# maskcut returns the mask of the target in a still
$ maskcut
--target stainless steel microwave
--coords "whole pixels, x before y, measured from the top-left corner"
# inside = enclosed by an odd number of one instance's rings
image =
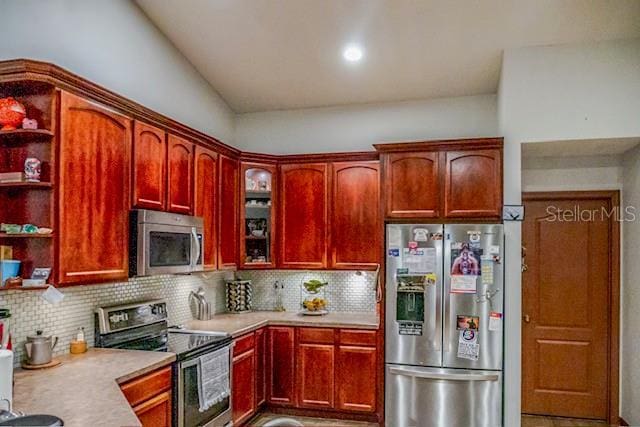
[[[203,271],[203,218],[197,217],[142,209],[140,210],[132,210],[130,214],[130,252],[129,273],[130,277],[164,274],[177,274]]]

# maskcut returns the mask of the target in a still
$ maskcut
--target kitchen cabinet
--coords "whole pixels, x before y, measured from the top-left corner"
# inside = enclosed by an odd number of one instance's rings
[[[385,212],[385,216],[390,219],[441,220],[451,219],[456,220],[464,219],[499,220],[501,216],[502,204],[502,152],[503,142],[502,138],[485,138],[408,143],[376,144],[376,149],[380,152],[383,165],[383,176],[382,183]]]
[[[303,408],[330,409],[334,408],[334,382],[335,372],[334,368],[335,362],[334,333],[333,329],[315,328],[298,328],[298,342],[296,350],[297,367],[296,371],[297,377],[297,406]]]
[[[339,345],[337,351],[337,370],[336,378],[338,378],[337,391],[336,390],[338,401],[337,408],[345,411],[374,412],[376,407],[377,360],[377,351],[375,347],[368,347],[348,345]]]
[[[58,284],[93,283],[107,281],[128,280],[128,264],[131,148],[132,122],[130,118],[66,92],[61,92],[59,153],[58,227],[55,231],[58,239]]]
[[[279,268],[286,268],[321,269],[327,267],[329,195],[328,190],[328,165],[324,163],[311,163],[307,164],[285,164],[280,166],[279,199],[280,210],[278,214],[280,223],[279,232]]]
[[[168,366],[129,381],[120,386],[123,393],[144,427],[168,427],[172,426],[172,378],[171,367]]]
[[[165,210],[166,180],[166,159],[167,155],[166,136],[164,131],[140,121],[135,121],[133,139],[133,206],[139,208],[161,210]]]
[[[174,135],[169,134],[167,141],[168,188],[167,202],[167,211],[189,215],[192,213],[193,201],[192,190],[193,184],[193,162],[194,144]]]
[[[240,183],[240,219],[239,224],[241,236],[240,253],[240,267],[250,269],[275,268],[275,250],[276,224],[275,219],[276,183],[277,169],[275,165],[246,162],[242,162],[240,169],[242,179]]]
[[[266,360],[267,340],[266,342],[267,335],[265,327],[255,331],[255,356],[256,378],[255,405],[257,409],[266,402]]]
[[[238,170],[239,166],[237,160],[223,155],[219,155],[218,176],[219,212],[218,231],[218,267],[222,269],[225,268],[236,268],[238,259],[238,202],[239,198],[238,183]]]
[[[385,206],[387,218],[408,218],[412,217],[435,218],[440,217],[440,193],[441,183],[439,169],[439,152],[416,152],[414,153],[392,153],[386,156],[384,162],[385,173],[384,185],[386,196]]]
[[[256,409],[255,400],[256,373],[255,364],[254,333],[252,333],[238,340],[234,349],[232,368],[232,416],[234,425],[240,425],[254,414]]]
[[[293,327],[268,327],[268,335],[268,382],[269,387],[268,392],[268,403],[283,406],[295,406],[295,336]]]
[[[195,149],[194,174],[194,215],[203,218],[204,232],[203,255],[203,264],[205,269],[215,269],[217,266],[217,218],[216,205],[218,193],[217,185],[218,181],[217,172],[218,155],[214,151],[197,145]]]
[[[445,216],[449,218],[500,217],[502,206],[502,152],[498,149],[484,150],[451,151],[445,153],[445,202],[444,206]]]
[[[364,162],[337,162],[332,164],[331,237],[331,267],[337,269],[375,269],[380,262],[381,242],[381,223],[379,203],[380,199],[379,166],[379,161],[368,161]]]

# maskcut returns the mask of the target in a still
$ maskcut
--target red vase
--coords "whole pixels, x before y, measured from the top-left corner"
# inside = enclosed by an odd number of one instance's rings
[[[2,127],[0,130],[6,131],[7,130],[15,130],[22,122],[22,121],[26,116],[26,110],[24,106],[13,98],[10,97],[0,99],[0,124]]]

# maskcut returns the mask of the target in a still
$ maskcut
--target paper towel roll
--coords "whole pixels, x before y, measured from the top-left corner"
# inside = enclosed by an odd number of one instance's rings
[[[13,375],[13,352],[10,350],[0,350],[0,409],[10,410],[12,403]],[[1,399],[5,399],[9,401],[8,408],[6,401]]]

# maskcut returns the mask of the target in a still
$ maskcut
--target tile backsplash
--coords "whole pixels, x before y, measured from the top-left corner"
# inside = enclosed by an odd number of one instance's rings
[[[252,281],[253,291],[253,304],[255,310],[273,310],[276,302],[276,292],[273,284],[277,281],[284,286],[282,293],[283,304],[286,310],[294,312],[301,310],[302,293],[301,288],[302,282],[312,279],[317,279],[329,283],[324,289],[329,311],[350,312],[376,312],[376,272],[364,271],[359,274],[354,271],[310,271],[288,270],[254,270],[237,272],[239,276]]]
[[[222,272],[201,273],[187,276],[171,275],[149,277],[132,279],[127,282],[58,288],[64,295],[64,300],[56,304],[50,304],[41,297],[43,291],[0,291],[0,308],[10,308],[12,316],[11,320],[12,341],[17,365],[23,358],[24,344],[27,336],[35,334],[35,330],[42,329],[46,335],[58,336],[59,341],[54,351],[55,355],[68,353],[70,340],[74,339],[79,327],[84,327],[86,339],[90,347],[94,345],[94,311],[96,307],[119,304],[137,300],[166,299],[170,325],[183,323],[192,319],[191,309],[188,303],[188,296],[191,291],[202,287],[215,312],[225,312],[225,278],[233,276],[233,272]]]
[[[10,308],[12,316],[10,320],[16,364],[22,361],[25,338],[42,329],[46,335],[58,336],[59,341],[54,351],[55,355],[68,353],[70,340],[74,339],[79,327],[84,327],[86,339],[90,347],[94,345],[94,310],[98,307],[152,299],[166,299],[170,324],[181,324],[193,319],[188,300],[189,292],[202,286],[215,313],[226,312],[225,280],[234,277],[231,270],[187,275],[167,275],[132,279],[127,282],[58,288],[64,295],[64,300],[56,304],[50,304],[41,297],[43,291],[26,291],[12,290],[0,292],[0,308]],[[261,270],[237,272],[240,277],[252,280],[254,310],[274,310],[276,298],[274,284],[277,280],[285,287],[282,291],[284,308],[288,311],[300,311],[302,281],[314,278],[328,282],[325,292],[329,311],[358,312],[376,312],[376,276],[375,272],[332,271]]]

